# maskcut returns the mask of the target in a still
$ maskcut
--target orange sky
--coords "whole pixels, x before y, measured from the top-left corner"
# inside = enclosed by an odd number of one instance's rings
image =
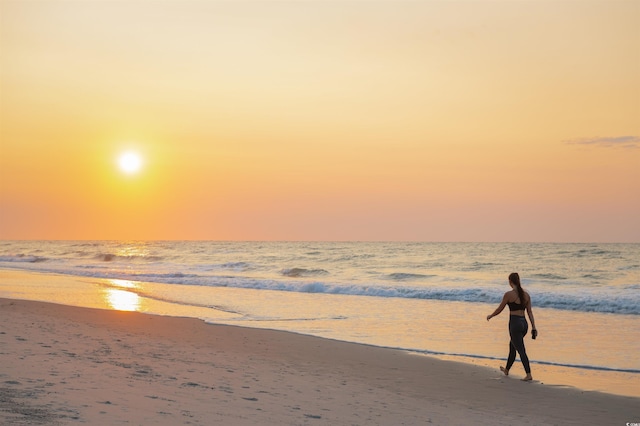
[[[456,241],[640,241],[640,1],[267,1],[0,1],[0,239],[398,240]],[[138,174],[126,175],[117,168],[117,157],[125,150],[137,150],[145,163]]]

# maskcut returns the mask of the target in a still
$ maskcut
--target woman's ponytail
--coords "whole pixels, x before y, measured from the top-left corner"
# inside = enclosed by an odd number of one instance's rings
[[[509,275],[509,282],[510,282],[515,285],[520,301],[520,305],[521,304],[526,306],[525,293],[521,286],[519,274],[514,272]]]

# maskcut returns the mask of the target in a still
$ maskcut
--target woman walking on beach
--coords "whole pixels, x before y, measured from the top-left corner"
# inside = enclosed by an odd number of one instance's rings
[[[509,371],[515,360],[516,350],[520,356],[520,359],[525,369],[526,375],[523,381],[532,381],[532,376],[529,361],[524,344],[524,337],[527,333],[528,329],[528,324],[525,318],[525,309],[532,325],[532,338],[536,340],[537,334],[534,317],[532,311],[530,295],[522,289],[518,273],[513,273],[509,275],[509,283],[512,288],[512,290],[505,293],[501,302],[497,309],[491,314],[487,316],[487,321],[501,313],[507,304],[510,310],[509,331],[510,336],[509,355],[507,361],[506,367],[500,367],[501,371],[508,376]]]

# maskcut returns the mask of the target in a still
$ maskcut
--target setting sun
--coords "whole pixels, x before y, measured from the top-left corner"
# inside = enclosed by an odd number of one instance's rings
[[[138,172],[142,165],[142,159],[137,153],[133,152],[126,152],[121,154],[118,160],[118,164],[120,169],[124,172],[128,174],[132,174]]]

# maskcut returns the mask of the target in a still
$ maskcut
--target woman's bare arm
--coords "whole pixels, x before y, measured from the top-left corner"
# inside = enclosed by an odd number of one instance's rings
[[[531,323],[532,329],[536,329],[534,316],[533,315],[531,302],[531,298],[528,294],[527,301],[526,310]]]
[[[493,317],[499,315],[505,307],[507,303],[507,294],[509,293],[505,293],[501,302],[497,309],[491,314],[487,316],[487,321],[488,321]]]

